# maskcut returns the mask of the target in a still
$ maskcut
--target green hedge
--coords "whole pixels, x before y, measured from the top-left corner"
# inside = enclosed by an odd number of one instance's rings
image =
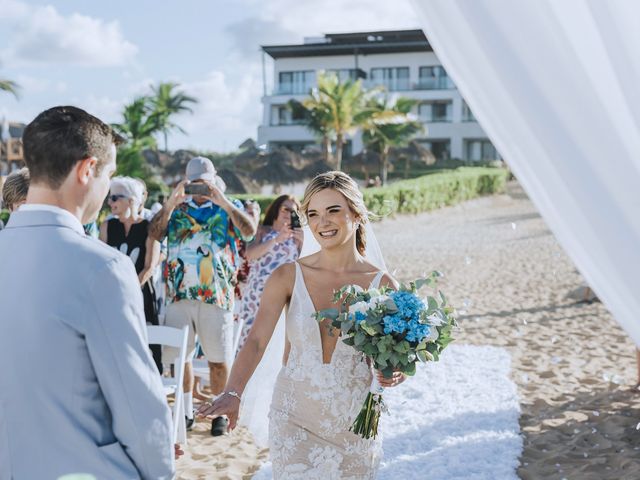
[[[461,167],[456,169],[426,175],[415,179],[399,181],[384,187],[371,188],[363,190],[364,199],[369,211],[375,214],[383,216],[398,213],[417,213],[427,211],[462,202],[479,196],[503,192],[510,172],[502,168],[480,167]],[[278,195],[259,195],[243,194],[232,196],[241,200],[252,198],[259,203],[263,213],[269,204],[275,199]]]
[[[415,179],[397,182],[384,187],[371,188],[364,190],[364,197],[368,210],[373,213],[383,216],[396,213],[417,213],[427,211],[462,202],[483,195],[499,193],[504,190],[509,173],[506,169],[498,168],[468,167],[462,167],[455,170],[423,176]]]
[[[0,220],[4,222],[6,226],[9,216],[9,211],[7,210],[0,210]]]

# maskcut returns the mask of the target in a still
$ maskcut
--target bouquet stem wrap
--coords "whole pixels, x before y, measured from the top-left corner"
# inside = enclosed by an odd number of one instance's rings
[[[378,431],[378,427],[380,416],[384,408],[384,402],[381,394],[376,394],[369,392],[366,398],[362,408],[350,430],[355,433],[366,439],[372,438],[376,438]]]

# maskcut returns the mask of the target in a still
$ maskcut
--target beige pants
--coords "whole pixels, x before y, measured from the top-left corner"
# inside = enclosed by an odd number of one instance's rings
[[[213,363],[225,363],[232,358],[233,338],[233,313],[223,309],[216,305],[207,304],[196,300],[182,300],[171,304],[166,309],[165,325],[170,327],[181,328],[185,325],[189,326],[189,331],[187,347],[187,361],[191,361],[194,353],[197,335],[207,360]],[[170,347],[163,347],[163,358],[168,360],[177,357],[177,349]]]

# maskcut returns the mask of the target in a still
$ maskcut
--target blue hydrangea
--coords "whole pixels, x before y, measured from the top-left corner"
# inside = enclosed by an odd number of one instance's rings
[[[406,332],[406,340],[410,342],[419,342],[425,338],[429,333],[429,325],[420,323],[420,312],[426,308],[422,300],[410,292],[404,292],[394,292],[390,295],[394,302],[398,308],[398,312],[392,315],[387,315],[383,318],[385,334],[397,333],[402,334]]]
[[[361,323],[367,319],[367,315],[361,312],[355,312],[355,314],[352,313],[348,315],[349,320],[354,321],[356,325],[360,324]]]
[[[408,331],[406,337],[407,340],[411,342],[419,342],[423,340],[428,334],[429,336],[430,329],[429,325],[423,324],[415,320],[411,320],[408,325]]]
[[[390,296],[398,308],[398,314],[405,319],[410,320],[419,317],[419,312],[425,308],[423,301],[415,295],[409,292],[399,291],[391,293]]]
[[[397,333],[404,333],[407,327],[407,321],[403,318],[397,313],[392,315],[387,315],[383,317],[384,329],[384,334]]]

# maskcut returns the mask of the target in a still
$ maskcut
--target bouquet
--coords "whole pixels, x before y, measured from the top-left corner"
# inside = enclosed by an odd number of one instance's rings
[[[415,375],[417,362],[437,361],[441,352],[453,339],[451,335],[455,322],[454,311],[441,291],[437,290],[437,279],[443,275],[433,271],[430,276],[402,285],[397,291],[387,287],[365,290],[356,285],[348,285],[334,292],[334,303],[340,303],[341,307],[323,310],[314,314],[318,321],[329,319],[331,335],[336,330],[340,331],[343,342],[361,352],[370,359],[371,364],[388,379],[397,371],[410,376]],[[380,414],[385,408],[382,396],[383,389],[374,375],[374,381],[363,406],[350,430],[364,438],[376,437]],[[416,293],[424,286],[434,287],[434,295],[422,298]]]

